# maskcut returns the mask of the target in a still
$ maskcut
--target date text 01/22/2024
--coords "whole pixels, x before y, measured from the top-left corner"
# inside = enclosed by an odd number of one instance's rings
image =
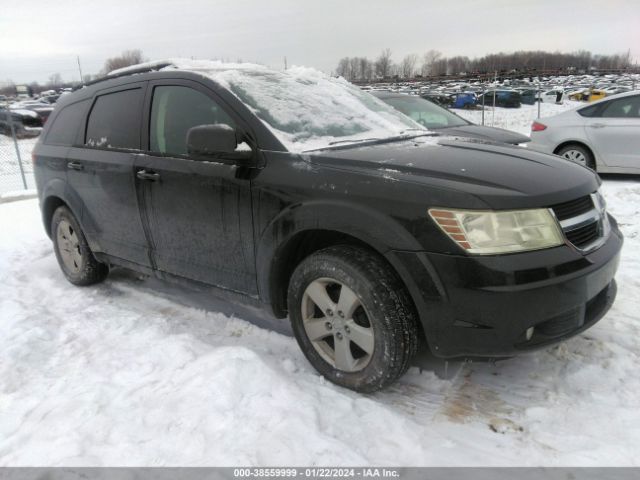
[[[381,468],[317,468],[238,468],[234,469],[233,474],[234,478],[294,478],[298,477],[307,478],[400,478],[400,473],[397,469]]]

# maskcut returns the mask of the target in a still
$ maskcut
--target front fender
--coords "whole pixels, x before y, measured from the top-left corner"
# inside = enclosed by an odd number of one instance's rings
[[[259,292],[261,297],[270,303],[270,286],[271,272],[284,253],[291,240],[300,233],[312,231],[327,231],[350,236],[369,246],[382,255],[391,250],[419,251],[421,247],[415,238],[396,220],[377,211],[360,205],[338,200],[315,200],[302,204],[294,204],[281,211],[267,226],[261,233],[258,239],[256,251],[256,260]]]

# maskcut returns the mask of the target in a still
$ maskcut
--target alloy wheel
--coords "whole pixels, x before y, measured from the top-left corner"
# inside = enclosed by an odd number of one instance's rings
[[[352,289],[336,280],[329,278],[319,278],[310,283],[303,295],[301,307],[304,330],[314,348],[325,361],[338,370],[346,372],[356,372],[365,368],[370,362],[374,349],[374,331],[368,315],[361,301]]]
[[[80,248],[80,242],[77,234],[73,227],[66,219],[62,219],[58,224],[56,235],[57,235],[57,243],[60,255],[65,266],[70,272],[76,273],[80,271],[82,263],[82,254]]]
[[[576,150],[568,150],[562,154],[563,157],[586,166],[587,164],[587,160],[583,152]]]

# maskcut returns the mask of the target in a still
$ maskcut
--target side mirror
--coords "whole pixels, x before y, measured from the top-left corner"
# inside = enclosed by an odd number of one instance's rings
[[[189,155],[201,160],[219,160],[246,165],[248,160],[252,158],[253,153],[250,149],[244,150],[238,150],[238,143],[235,129],[225,124],[207,124],[193,127],[187,131],[187,150]]]

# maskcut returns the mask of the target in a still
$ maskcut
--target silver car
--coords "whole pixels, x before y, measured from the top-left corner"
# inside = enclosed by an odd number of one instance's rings
[[[548,153],[553,153],[582,164],[601,173],[623,173],[636,174],[640,173],[640,90],[611,96],[591,104],[550,117],[537,120],[532,124],[531,141],[529,148]]]

